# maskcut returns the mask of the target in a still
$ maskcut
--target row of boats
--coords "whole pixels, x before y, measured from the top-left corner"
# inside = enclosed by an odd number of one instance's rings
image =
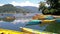
[[[17,31],[4,29],[0,29],[0,34],[58,34],[56,33],[55,33],[43,31],[36,30],[28,28],[22,27],[20,27],[21,31]]]
[[[60,16],[50,15],[42,15],[38,14],[34,16],[33,15],[32,20],[31,20],[26,24],[29,25],[33,25],[44,24],[56,23],[60,23]]]

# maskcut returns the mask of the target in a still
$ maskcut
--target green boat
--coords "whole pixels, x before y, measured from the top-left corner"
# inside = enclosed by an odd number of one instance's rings
[[[41,21],[41,20],[33,20],[29,21],[26,25],[35,25],[43,23]]]

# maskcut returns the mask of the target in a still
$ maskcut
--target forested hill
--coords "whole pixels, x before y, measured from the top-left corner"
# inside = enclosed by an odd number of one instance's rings
[[[0,6],[0,13],[22,13],[26,11],[20,8],[17,8],[14,6],[10,4],[6,4],[2,6]]]
[[[19,6],[15,6],[11,4],[6,4],[2,6],[0,6],[0,13],[41,13],[41,11],[38,11],[38,7],[30,6],[22,6],[24,7]]]

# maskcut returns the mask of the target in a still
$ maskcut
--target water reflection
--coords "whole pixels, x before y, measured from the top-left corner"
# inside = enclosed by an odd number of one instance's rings
[[[17,30],[17,31],[20,31],[20,28],[19,27],[27,27],[27,28],[38,29],[38,30],[44,30],[46,26],[40,27],[39,25],[31,25],[31,26],[25,26],[27,23],[26,19],[25,21],[23,20],[23,21],[20,21],[20,20],[16,20],[15,22],[4,22],[4,21],[2,21],[0,22],[0,28],[4,28],[5,29]],[[24,21],[24,22],[23,21]]]
[[[10,22],[0,21],[0,28],[8,29],[20,31],[20,28],[18,27],[25,27],[34,29],[43,30],[44,30],[46,26],[39,27],[41,26],[37,25],[25,26],[28,22],[28,21],[31,20],[31,17],[36,14],[29,14],[25,15],[21,14],[15,14],[13,15],[17,18],[12,22]]]

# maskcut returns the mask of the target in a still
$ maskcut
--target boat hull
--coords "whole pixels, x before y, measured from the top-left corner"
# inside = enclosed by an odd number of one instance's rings
[[[58,33],[47,32],[43,31],[45,32],[41,31],[40,31],[28,28],[20,27],[20,28],[22,32],[26,32],[32,34],[56,34]]]
[[[26,33],[13,30],[1,29],[0,30],[0,34],[29,34],[31,33]]]

